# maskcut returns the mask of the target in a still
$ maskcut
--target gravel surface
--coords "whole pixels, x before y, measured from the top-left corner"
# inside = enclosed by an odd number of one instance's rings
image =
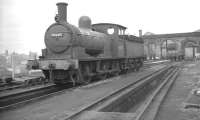
[[[200,120],[200,109],[185,109],[184,107],[187,100],[191,93],[192,89],[196,88],[200,86],[200,61],[196,61],[198,62],[189,62],[185,64],[182,71],[169,92],[160,109],[156,118],[156,120]]]
[[[85,86],[81,88],[79,88],[72,90],[71,91],[67,90],[64,92],[50,97],[45,99],[40,100],[36,102],[27,104],[27,105],[20,106],[15,109],[7,110],[9,111],[4,111],[0,113],[0,119],[3,120],[38,120],[40,119],[45,120],[62,118],[68,115],[73,112],[78,110],[83,107],[89,104],[90,104],[100,98],[109,94],[115,90],[127,85],[133,82],[139,77],[141,77],[141,75],[145,75],[149,72],[151,71],[152,72],[157,70],[163,67],[164,66],[159,65],[147,70],[142,72],[127,74],[129,75],[124,75],[120,77],[113,78],[105,81],[101,81],[92,85]]]

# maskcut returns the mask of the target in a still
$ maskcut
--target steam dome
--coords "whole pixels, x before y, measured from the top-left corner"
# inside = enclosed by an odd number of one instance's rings
[[[87,16],[82,16],[81,18],[80,16],[79,22],[79,26],[80,28],[84,28],[91,29],[91,19]]]

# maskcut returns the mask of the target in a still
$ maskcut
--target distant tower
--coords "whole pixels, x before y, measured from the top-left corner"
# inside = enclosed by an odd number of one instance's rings
[[[5,56],[8,56],[9,52],[8,54],[8,50],[5,50]]]
[[[14,57],[15,53],[14,51],[11,55],[11,60],[12,72],[12,78],[14,81],[15,77],[15,66]]]
[[[140,28],[139,33],[139,37],[142,37],[142,30]]]

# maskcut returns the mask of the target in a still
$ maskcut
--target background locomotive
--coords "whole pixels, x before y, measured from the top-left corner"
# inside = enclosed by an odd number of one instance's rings
[[[125,35],[126,27],[116,24],[107,23],[103,23],[95,24],[91,25],[91,21],[89,17],[84,16],[79,19],[79,27],[76,27],[68,23],[66,19],[67,13],[66,15],[67,3],[57,3],[58,13],[55,18],[55,23],[50,26],[47,30],[45,34],[45,41],[46,49],[42,49],[42,55],[39,60],[39,66],[42,70],[47,79],[51,80],[56,84],[65,84],[71,82],[74,84],[77,83],[89,83],[93,77],[104,79],[109,76],[113,76],[123,72],[126,72],[130,70],[138,70],[142,66],[144,58],[144,54],[143,41],[141,38],[129,35]],[[113,30],[113,33],[108,34],[108,30]]]

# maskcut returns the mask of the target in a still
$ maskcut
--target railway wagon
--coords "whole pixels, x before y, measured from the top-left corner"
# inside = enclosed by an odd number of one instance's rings
[[[79,28],[72,25],[67,22],[66,15],[67,3],[57,3],[58,9],[58,13],[55,18],[55,22],[46,30],[44,42],[45,41],[46,48],[42,50],[42,55],[39,59],[39,67],[43,72],[45,76],[56,84],[66,84],[70,82],[74,84],[79,83],[90,83],[93,77],[104,79],[110,76],[118,75],[118,74],[132,70],[138,70],[142,66],[144,58],[143,42],[141,38],[135,37],[129,35],[125,35],[126,27],[116,24],[109,23],[105,23],[91,24],[91,19],[85,15],[79,19]],[[114,31],[111,33],[107,32],[111,29]]]

